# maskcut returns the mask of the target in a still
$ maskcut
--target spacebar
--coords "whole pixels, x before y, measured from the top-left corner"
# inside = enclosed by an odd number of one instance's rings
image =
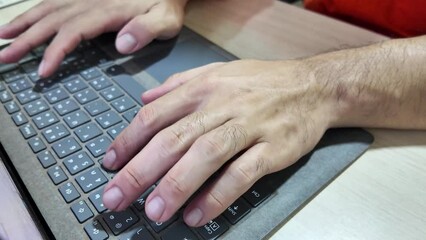
[[[127,74],[121,74],[113,77],[111,77],[116,84],[117,84],[127,93],[136,101],[142,106],[143,104],[141,100],[141,94],[147,90],[134,79],[134,78]]]

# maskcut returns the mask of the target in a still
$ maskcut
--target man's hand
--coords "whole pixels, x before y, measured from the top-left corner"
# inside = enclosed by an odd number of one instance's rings
[[[165,84],[144,94],[143,99],[147,104],[141,110],[131,124],[118,137],[110,147],[104,159],[104,166],[111,169],[123,168],[106,187],[103,199],[106,207],[113,210],[123,210],[161,177],[161,182],[149,196],[146,203],[146,214],[153,221],[167,221],[215,172],[220,171],[190,202],[184,213],[185,222],[191,226],[200,226],[219,215],[262,176],[282,169],[292,164],[314,147],[330,124],[335,115],[332,96],[326,87],[320,85],[306,74],[304,66],[298,61],[280,61],[274,62],[242,60],[228,63],[215,63],[172,76]]]
[[[126,54],[131,53],[143,47],[155,39],[165,39],[173,37],[178,33],[182,26],[185,5],[188,0],[66,0],[45,0],[36,6],[0,28],[0,38],[9,39],[17,37],[15,41],[8,47],[0,52],[0,62],[8,63],[17,61],[31,50],[55,36],[45,52],[43,60],[39,68],[39,76],[46,77],[51,75],[59,65],[65,56],[69,53],[83,40],[91,39],[105,32],[119,31],[116,41],[116,46],[119,52]]]

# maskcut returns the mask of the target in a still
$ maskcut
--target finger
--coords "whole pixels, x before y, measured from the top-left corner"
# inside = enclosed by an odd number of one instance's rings
[[[217,63],[213,63],[203,66],[186,71],[185,72],[177,73],[168,78],[161,86],[152,89],[143,93],[142,97],[142,101],[147,104],[155,100],[173,90],[182,85],[189,80],[214,69],[226,63]]]
[[[219,175],[217,179],[200,192],[198,196],[191,201],[184,211],[184,221],[190,226],[195,227],[202,226],[219,215],[239,197],[243,194],[258,180],[263,176],[270,173],[271,171],[269,162],[273,159],[274,152],[268,147],[268,143],[258,143],[243,154],[236,160],[226,167],[223,172]]]
[[[148,44],[153,40],[157,38],[167,39],[176,36],[181,27],[182,21],[175,15],[165,11],[157,5],[151,8],[146,14],[140,15],[131,20],[117,35],[116,43],[116,47],[119,52],[123,54],[130,54],[140,49]]]
[[[7,39],[15,38],[34,24],[46,16],[51,13],[57,8],[56,4],[63,1],[50,2],[52,1],[42,1],[42,2],[20,15],[13,20],[9,23],[1,27],[0,34],[0,38]]]
[[[213,130],[196,140],[189,150],[185,154],[162,179],[156,189],[151,193],[147,199],[145,211],[150,220],[162,222],[166,221],[176,213],[176,212],[202,184],[226,162],[241,151],[249,146],[256,140],[256,136],[252,132],[248,132],[242,125],[233,123],[231,121]]]
[[[81,11],[79,6],[73,6],[68,8],[59,10],[50,14],[38,21],[32,26],[18,37],[10,46],[4,49],[0,53],[0,61],[7,63],[14,62],[18,61],[20,59],[31,50],[36,47],[45,42],[54,35],[62,24],[76,14]]]
[[[222,114],[211,115],[201,112],[197,112],[188,116],[162,131],[153,138],[142,151],[138,154],[119,172],[105,189],[107,191],[114,188],[113,192],[121,191],[122,199],[113,199],[114,195],[110,196],[104,195],[104,203],[108,208],[116,210],[123,209],[135,199],[148,187],[160,178],[184,153],[199,136],[227,120],[226,115]]]
[[[39,68],[39,75],[42,77],[46,77],[52,74],[60,64],[66,55],[74,50],[81,41],[91,39],[105,32],[117,30],[122,27],[122,26],[127,19],[127,13],[122,11],[110,13],[106,13],[101,9],[97,9],[84,12],[74,17],[67,23],[61,26],[56,36],[45,51],[42,63]]]

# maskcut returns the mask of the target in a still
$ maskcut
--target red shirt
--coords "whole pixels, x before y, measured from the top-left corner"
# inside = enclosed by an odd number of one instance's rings
[[[426,34],[426,0],[304,0],[305,7],[311,10],[330,16],[373,30],[392,37],[408,37]]]

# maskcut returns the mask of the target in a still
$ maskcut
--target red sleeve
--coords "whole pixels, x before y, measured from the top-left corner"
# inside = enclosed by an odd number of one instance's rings
[[[425,0],[304,0],[305,7],[311,10],[330,16],[388,35],[394,37],[406,37],[426,34],[426,4]]]

